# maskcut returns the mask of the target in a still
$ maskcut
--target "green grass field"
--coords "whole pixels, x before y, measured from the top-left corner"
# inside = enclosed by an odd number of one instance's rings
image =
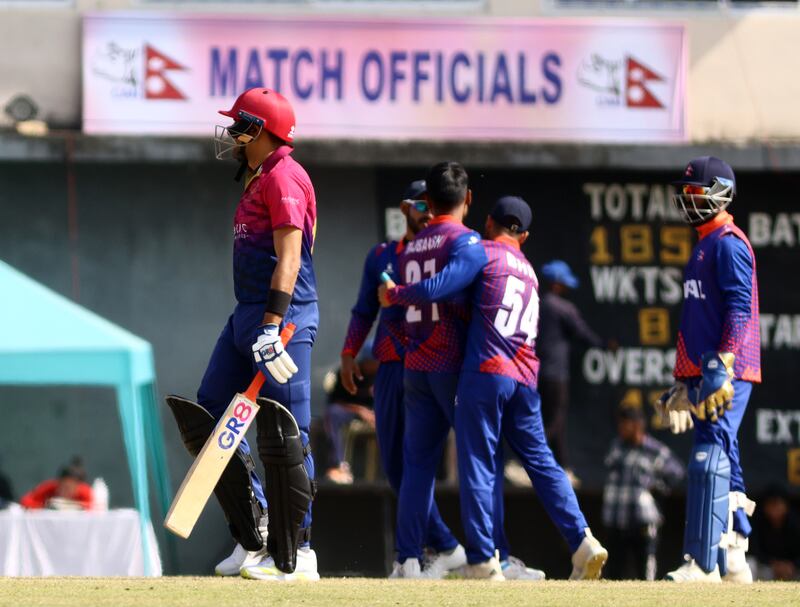
[[[401,605],[424,605],[464,607],[513,607],[519,605],[584,607],[683,607],[688,606],[711,607],[740,605],[748,607],[800,605],[800,584],[784,583],[758,583],[748,587],[731,585],[678,585],[665,582],[588,582],[572,583],[560,581],[491,583],[471,581],[414,582],[365,579],[326,579],[318,583],[273,584],[239,579],[219,579],[204,577],[170,577],[157,579],[31,578],[0,578],[0,606],[92,607],[97,606],[120,607],[179,606],[192,607],[285,606],[299,607],[361,605],[395,607]]]

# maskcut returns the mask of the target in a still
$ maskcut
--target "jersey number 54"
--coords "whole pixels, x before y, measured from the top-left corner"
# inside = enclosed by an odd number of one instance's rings
[[[525,343],[530,344],[536,339],[538,328],[539,302],[538,292],[532,287],[527,303],[523,300],[526,289],[526,282],[510,274],[507,279],[502,305],[495,316],[494,325],[500,335],[507,338],[521,332],[526,335]]]

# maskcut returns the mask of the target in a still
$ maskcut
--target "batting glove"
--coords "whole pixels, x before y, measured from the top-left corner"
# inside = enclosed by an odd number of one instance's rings
[[[693,411],[696,417],[701,420],[709,420],[714,423],[728,410],[732,407],[732,401],[734,393],[732,382],[734,375],[733,370],[735,355],[729,352],[708,352],[702,355],[702,378],[699,393],[698,402]]]
[[[272,377],[280,384],[286,383],[298,370],[290,355],[285,350],[280,335],[278,324],[268,324],[261,327],[261,331],[252,347],[255,362],[262,373]]]
[[[656,411],[660,414],[662,421],[669,424],[672,433],[676,434],[685,432],[693,427],[693,422],[690,411],[691,409],[691,404],[688,398],[688,391],[685,383],[678,381],[668,390],[664,392],[655,404]]]

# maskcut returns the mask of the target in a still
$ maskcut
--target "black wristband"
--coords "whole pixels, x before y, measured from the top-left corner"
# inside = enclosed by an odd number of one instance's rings
[[[275,314],[282,317],[285,316],[292,299],[292,295],[288,293],[270,288],[267,299],[265,310],[265,312]]]

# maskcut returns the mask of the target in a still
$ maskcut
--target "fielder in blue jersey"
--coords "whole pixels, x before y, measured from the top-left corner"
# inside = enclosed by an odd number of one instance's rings
[[[685,221],[696,228],[699,238],[684,272],[684,301],[678,334],[674,386],[660,398],[657,407],[669,418],[674,433],[694,427],[694,443],[688,470],[687,509],[683,551],[686,556],[684,564],[667,575],[667,579],[680,582],[689,581],[752,583],[752,574],[745,559],[751,527],[748,518],[756,504],[746,497],[738,447],[738,433],[754,383],[761,382],[758,287],[754,252],[746,236],[733,222],[733,217],[725,210],[736,195],[735,175],[731,167],[718,158],[707,156],[691,160],[677,184],[680,190],[673,199]]]
[[[520,246],[527,238],[531,215],[530,207],[519,197],[504,197],[497,201],[486,223],[487,240],[451,255],[445,267],[433,277],[417,283],[388,289],[386,296],[389,301],[410,306],[420,306],[446,301],[468,289],[471,312],[465,353],[458,382],[455,418],[462,513],[467,541],[468,577],[505,580],[502,566],[495,557],[494,526],[495,491],[501,436],[505,438],[520,459],[547,511],[574,553],[572,579],[593,579],[599,577],[608,553],[591,534],[567,475],[556,462],[546,441],[536,383],[539,364],[534,348],[538,324],[538,282],[532,267],[520,250]]]
[[[400,306],[381,308],[377,296],[381,272],[395,278],[399,267],[398,259],[408,242],[427,226],[432,217],[428,202],[422,198],[426,188],[424,179],[411,182],[404,192],[401,209],[406,218],[407,230],[404,240],[382,243],[372,248],[366,258],[357,301],[353,308],[341,357],[341,379],[343,387],[353,395],[357,390],[356,381],[362,378],[356,359],[377,317],[378,323],[373,344],[373,355],[380,363],[374,384],[375,423],[380,456],[388,481],[395,491],[399,493],[403,470],[403,437],[405,425],[405,413],[403,403],[403,362],[405,351],[404,317],[405,309]],[[463,564],[453,552],[458,546],[458,542],[442,519],[434,500],[432,504],[425,535],[425,545],[438,554],[443,569]]]
[[[449,431],[454,422],[454,406],[458,376],[463,358],[469,314],[466,293],[457,293],[447,302],[423,306],[408,306],[404,312],[404,331],[407,338],[404,377],[405,428],[403,446],[403,473],[398,502],[397,525],[398,566],[395,571],[396,577],[441,577],[444,572],[439,562],[423,571],[421,565],[423,546],[433,498],[435,476]],[[435,217],[406,246],[399,260],[398,277],[402,282],[410,284],[435,275],[447,262],[451,254],[470,249],[481,237],[461,223],[471,201],[467,172],[458,163],[446,162],[433,166],[426,179],[426,198]],[[504,559],[509,557],[503,529],[502,485],[498,482],[495,509],[495,545]],[[467,562],[462,549],[458,551],[462,564]],[[393,304],[382,297],[381,303],[385,306]],[[448,564],[455,565],[455,557]]]

